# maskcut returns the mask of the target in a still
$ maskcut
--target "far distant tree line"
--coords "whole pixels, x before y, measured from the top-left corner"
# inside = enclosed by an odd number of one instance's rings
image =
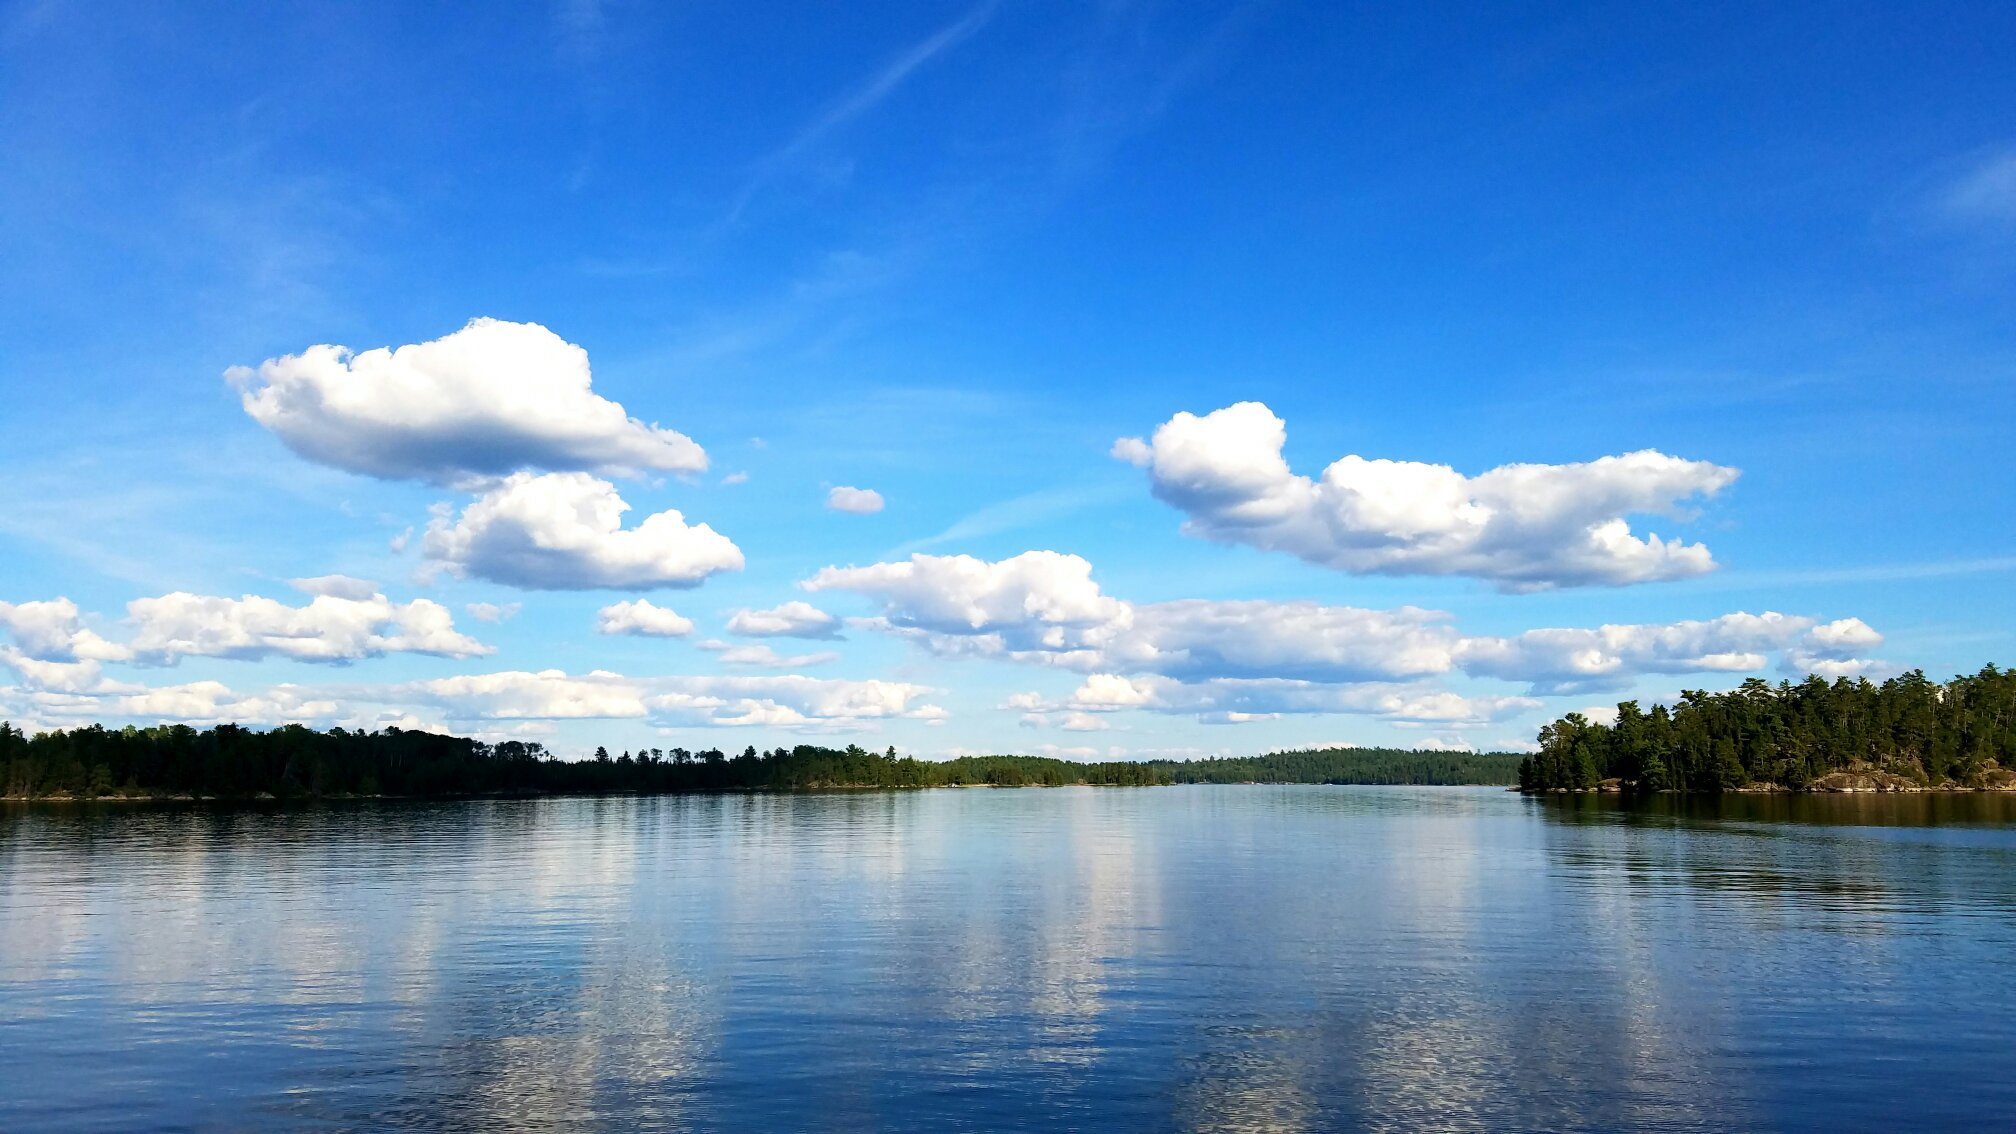
[[[1367,748],[1325,748],[1277,752],[1255,757],[1206,759],[1191,761],[1157,761],[1153,765],[1167,770],[1172,783],[1319,783],[1383,785],[1514,785],[1521,757],[1515,753]]]
[[[1763,783],[1798,791],[1829,773],[1867,768],[1901,776],[1928,787],[1977,784],[1983,774],[2016,763],[2016,673],[1992,667],[1938,684],[1917,670],[1882,682],[1843,678],[1830,682],[1818,676],[1774,685],[1754,678],[1729,692],[1686,691],[1672,708],[1656,704],[1648,713],[1635,700],[1621,703],[1613,724],[1600,724],[1572,712],[1539,731],[1540,750],[1519,764],[1518,781],[1524,791],[1590,790],[1611,779],[1624,791],[1720,792]]]
[[[720,749],[638,748],[612,756],[605,746],[583,761],[558,758],[537,742],[480,740],[393,728],[373,732],[292,725],[263,731],[227,724],[201,730],[185,725],[111,729],[96,725],[29,735],[0,722],[0,794],[11,798],[108,797],[309,798],[355,796],[525,795],[799,790],[960,786],[1119,786],[1245,782],[1407,784],[1512,783],[1517,755],[1426,752],[1392,749],[1332,749],[1286,752],[1242,759],[1083,762],[1022,755],[972,756],[934,762],[852,746],[842,749],[806,745],[730,755]]]

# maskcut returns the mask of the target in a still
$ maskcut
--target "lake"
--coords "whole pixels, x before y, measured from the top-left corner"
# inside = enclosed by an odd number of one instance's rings
[[[1996,796],[1686,800],[1529,799],[1498,789],[1237,786],[377,803],[317,807],[9,806],[0,821],[0,1130],[468,1129],[1821,1130],[2007,1126],[2016,1110],[2016,996],[2002,969],[2016,957],[2016,799]]]

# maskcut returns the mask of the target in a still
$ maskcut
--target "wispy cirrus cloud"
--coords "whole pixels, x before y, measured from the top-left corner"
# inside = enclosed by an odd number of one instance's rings
[[[816,115],[785,143],[760,159],[734,199],[729,212],[730,223],[738,222],[748,205],[765,187],[828,138],[888,99],[921,69],[980,30],[996,12],[1000,0],[984,0],[958,18],[912,44]]]
[[[1996,149],[1978,160],[1944,187],[1934,199],[1938,211],[1950,221],[2016,227],[2016,147]]]

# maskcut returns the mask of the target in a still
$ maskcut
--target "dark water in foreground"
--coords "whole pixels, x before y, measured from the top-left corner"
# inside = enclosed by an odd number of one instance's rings
[[[553,1129],[1825,1129],[2007,1128],[2016,1118],[2016,800],[1987,797],[1732,800],[1631,810],[1609,799],[1534,801],[1491,789],[1193,787],[361,805],[302,811],[14,808],[0,813],[0,1130]]]

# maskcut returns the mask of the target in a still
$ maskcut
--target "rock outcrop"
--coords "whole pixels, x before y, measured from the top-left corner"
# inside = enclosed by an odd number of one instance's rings
[[[1808,784],[1808,791],[1824,793],[1918,792],[1926,790],[1923,784],[1908,777],[1884,771],[1870,770],[1837,772],[1816,778]]]

